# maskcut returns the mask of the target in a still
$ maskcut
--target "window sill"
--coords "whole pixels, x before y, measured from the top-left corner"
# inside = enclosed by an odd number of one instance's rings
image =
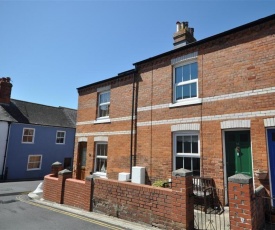
[[[101,178],[106,178],[107,180],[107,176],[106,173],[105,173],[96,172],[92,174],[94,175]]]
[[[94,124],[108,123],[112,122],[111,121],[110,118],[98,118],[98,119],[94,121]]]
[[[200,98],[196,98],[192,99],[186,100],[179,102],[171,103],[169,104],[169,108],[178,107],[182,106],[193,105],[202,103],[202,99]]]

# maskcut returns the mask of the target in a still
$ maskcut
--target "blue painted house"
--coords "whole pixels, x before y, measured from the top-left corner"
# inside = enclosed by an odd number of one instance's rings
[[[21,180],[42,179],[45,175],[50,173],[52,163],[58,161],[62,163],[64,168],[70,168],[72,164],[74,145],[76,117],[76,110],[62,107],[54,107],[12,99],[10,99],[11,89],[12,85],[9,78],[1,78],[0,81],[0,174],[2,179],[7,180]]]

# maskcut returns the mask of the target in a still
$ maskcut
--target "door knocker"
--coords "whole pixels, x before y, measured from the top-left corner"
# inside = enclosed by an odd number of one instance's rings
[[[240,156],[240,146],[237,146],[236,148],[237,156]]]

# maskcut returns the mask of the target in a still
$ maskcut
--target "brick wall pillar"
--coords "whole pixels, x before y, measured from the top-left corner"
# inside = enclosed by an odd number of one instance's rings
[[[62,163],[61,163],[57,161],[58,162],[53,163],[51,167],[51,174],[54,174],[55,177],[58,177],[58,172],[62,170],[63,170],[63,168]]]
[[[72,178],[72,172],[69,170],[65,169],[63,170],[58,172],[58,178],[57,193],[58,203],[63,204],[64,198],[65,183],[66,179],[71,178]]]
[[[90,175],[88,176],[87,176],[85,180],[84,195],[84,210],[89,211],[93,211],[92,208],[91,204],[93,196],[92,198],[93,193],[92,195],[93,187],[93,177],[94,176]]]
[[[190,229],[194,229],[194,199],[192,195],[193,191],[192,178],[193,178],[192,174],[193,174],[191,171],[183,169],[179,169],[177,170],[172,172],[172,189],[173,193],[172,198],[172,221],[173,219],[175,225],[173,229],[184,229],[188,230]]]
[[[242,174],[237,174],[228,178],[229,199],[230,221],[230,225],[232,230],[239,230],[252,229],[250,230],[256,229],[253,223],[254,219],[256,215],[256,210],[253,208],[254,196],[252,177]]]

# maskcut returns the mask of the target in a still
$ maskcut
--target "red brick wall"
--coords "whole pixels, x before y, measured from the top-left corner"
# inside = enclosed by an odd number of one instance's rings
[[[73,179],[67,179],[65,183],[64,200],[64,204],[71,206],[77,207],[85,210],[90,211],[91,193],[91,181],[87,180],[85,181]]]
[[[193,208],[192,188],[192,177],[179,177],[177,176],[173,177],[173,189],[152,187],[152,186],[136,184],[128,182],[121,182],[114,180],[96,178],[92,187],[92,182],[89,178],[84,181],[68,178],[64,180],[62,176],[58,178],[52,178],[50,174],[44,178],[44,199],[80,208],[89,211],[101,212],[105,214],[135,222],[146,223],[164,229],[193,229],[194,218]],[[60,194],[64,194],[64,199],[60,199]],[[93,207],[91,211],[91,201],[94,200]],[[57,186],[63,181],[64,186]],[[94,190],[92,196],[92,189]]]
[[[169,224],[171,217],[172,207],[171,198],[172,192],[170,189],[158,188],[150,187],[152,186],[141,185],[125,182],[120,182],[112,180],[96,179],[95,182],[94,198],[95,204],[93,210],[97,212],[100,212],[117,217],[131,221],[137,222],[152,223],[159,223],[165,225]]]
[[[190,176],[186,181],[184,177],[180,178],[173,177],[173,182],[175,182],[175,186],[173,190],[164,188],[159,188],[146,185],[142,185],[125,182],[119,182],[114,180],[100,179],[95,179],[94,196],[94,202],[93,211],[102,213],[135,222],[145,223],[165,229],[193,229],[193,212],[189,212],[190,208],[193,208],[192,197],[190,197],[190,183],[192,185],[192,180]]]
[[[253,206],[252,199],[251,199],[253,195],[253,185],[252,183],[248,184],[241,184],[237,183],[229,182],[229,197],[230,219],[230,226],[232,230],[251,229],[257,229],[252,225],[253,221]]]
[[[113,179],[118,179],[118,174],[121,172],[130,172],[130,135],[123,135],[119,136],[109,136],[108,147],[108,161],[107,159],[108,169],[107,174],[108,178]]]
[[[136,161],[137,166],[141,166],[146,167],[147,177],[147,184],[153,183],[156,180],[167,180],[171,178],[172,166],[172,154],[171,156],[172,148],[172,136],[171,129],[170,125],[162,125],[160,126],[152,126],[138,127],[137,131],[138,135],[137,144],[137,150],[136,154],[137,158],[137,163]]]
[[[69,171],[64,170],[67,172],[60,171],[58,174],[58,177],[55,177],[54,174],[50,174],[45,176],[44,179],[43,198],[57,203],[63,203],[64,198],[65,184],[66,179],[70,178],[72,177],[72,173]]]
[[[237,229],[239,230],[250,229],[254,230],[263,229],[265,222],[265,216],[266,208],[269,204],[270,199],[264,199],[268,197],[266,191],[263,187],[255,194],[254,191],[252,180],[247,184],[238,183],[234,182],[229,182],[229,197],[230,219],[230,226],[232,230]]]
[[[60,191],[57,190],[58,186],[58,178],[54,177],[53,173],[44,177],[43,192],[43,197],[46,201],[47,200],[58,203],[60,202]]]
[[[132,106],[132,92],[133,74],[124,76],[118,79],[103,83],[96,84],[83,90],[79,91],[78,106],[78,111],[77,122],[95,120],[97,117],[97,99],[98,101],[97,94],[97,88],[99,88],[107,86],[111,86],[110,94],[110,118],[114,118],[127,116],[131,116]]]

